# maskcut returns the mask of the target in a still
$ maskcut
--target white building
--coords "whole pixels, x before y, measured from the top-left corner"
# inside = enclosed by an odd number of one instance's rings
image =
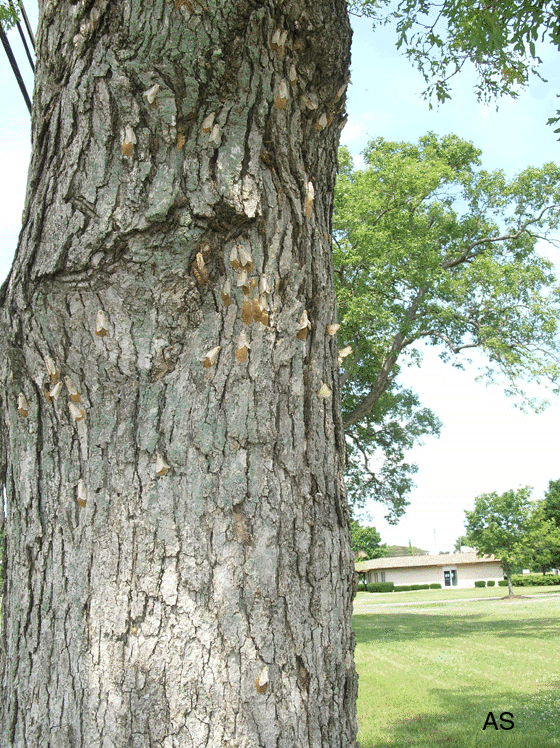
[[[479,557],[475,552],[433,555],[385,557],[355,563],[356,572],[365,573],[367,583],[382,582],[393,582],[395,586],[402,585],[439,583],[444,587],[474,587],[474,582],[481,580],[493,580],[497,582],[504,578],[500,560],[493,556]]]

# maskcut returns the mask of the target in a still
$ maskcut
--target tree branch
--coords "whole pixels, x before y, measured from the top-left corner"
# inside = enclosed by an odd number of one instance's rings
[[[457,258],[441,264],[442,269],[450,269],[457,266],[481,253],[477,253],[474,255],[470,255],[471,251],[478,246],[485,244],[500,242],[515,239],[522,235],[526,230],[529,225],[536,223],[541,220],[545,212],[551,209],[560,207],[558,204],[553,204],[542,209],[538,216],[532,218],[526,221],[516,233],[493,237],[487,237],[477,240],[468,246],[464,252]]]
[[[416,340],[415,336],[406,338],[402,332],[398,332],[394,337],[389,351],[369,392],[358,405],[343,418],[343,427],[347,428],[368,415],[381,395],[386,391],[392,382],[395,374],[391,378],[390,374],[402,350]],[[410,323],[415,319],[419,306],[429,287],[428,282],[421,287],[405,314]]]

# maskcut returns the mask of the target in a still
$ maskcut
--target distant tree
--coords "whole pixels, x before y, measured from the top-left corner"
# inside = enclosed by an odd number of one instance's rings
[[[560,560],[560,527],[551,519],[547,519],[546,507],[544,501],[540,501],[535,504],[531,518],[532,527],[529,544],[531,559],[530,568],[534,570],[538,570],[545,574],[553,568],[557,567]]]
[[[554,568],[560,568],[560,480],[549,481],[548,489],[544,495],[544,499],[538,504],[538,508],[542,513],[542,519],[549,522],[548,530],[541,532],[540,537],[536,539],[534,550],[535,552],[535,558],[534,563],[544,572]]]
[[[347,488],[352,505],[359,506],[372,497],[388,506],[388,521],[396,521],[404,513],[416,466],[405,461],[407,451],[427,435],[438,435],[442,424],[431,410],[421,407],[417,395],[401,387],[398,378],[402,367],[421,364],[423,343],[438,347],[442,359],[462,368],[469,350],[477,349],[483,362],[482,375],[488,381],[507,380],[507,392],[536,409],[543,403],[528,398],[524,389],[525,382],[542,382],[556,386],[560,375],[558,341],[560,294],[552,262],[540,256],[535,247],[539,238],[554,240],[560,219],[560,169],[554,164],[528,169],[509,181],[501,171],[488,172],[479,168],[481,151],[455,135],[439,136],[430,132],[415,143],[372,140],[363,153],[365,167],[356,170],[347,148],[340,148],[333,223],[333,253],[339,321],[343,421],[348,443]]]
[[[387,545],[387,557],[397,557],[402,556],[409,555],[410,546],[391,545]],[[412,555],[416,556],[421,555],[428,555],[428,551],[414,546],[412,546]]]
[[[533,538],[534,524],[532,517],[533,507],[530,500],[532,490],[529,486],[509,491],[502,494],[496,492],[478,495],[475,500],[475,508],[471,511],[466,511],[466,535],[469,545],[476,548],[479,556],[494,554],[500,560],[508,583],[509,596],[513,597],[513,588],[511,578],[513,567],[517,565],[525,566],[529,564],[531,557],[530,543]]]
[[[356,555],[361,552],[361,556],[363,560],[373,559],[387,555],[387,549],[386,544],[381,545],[381,537],[375,527],[364,527],[356,520],[351,520],[351,535],[352,549]]]
[[[454,550],[455,552],[459,552],[461,551],[461,547],[466,546],[468,546],[467,537],[463,535],[456,539],[454,546]]]
[[[550,481],[549,483],[548,488],[544,495],[543,505],[544,507],[545,518],[552,520],[560,528],[560,480]]]

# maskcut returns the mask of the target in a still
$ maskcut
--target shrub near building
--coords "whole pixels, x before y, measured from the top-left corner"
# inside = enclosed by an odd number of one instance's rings
[[[394,582],[380,582],[378,583],[368,583],[367,588],[368,592],[390,592],[394,591]]]
[[[525,574],[523,575],[512,575],[512,582],[513,586],[545,586],[560,585],[560,575]]]

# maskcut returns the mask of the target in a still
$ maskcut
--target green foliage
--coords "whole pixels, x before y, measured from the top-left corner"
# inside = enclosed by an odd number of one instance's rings
[[[398,592],[410,591],[413,588],[409,585],[397,585],[399,586],[395,586],[393,591]]]
[[[546,503],[546,499],[535,504],[531,518],[534,526],[530,542],[531,550],[530,559],[527,565],[532,569],[545,572],[552,568],[557,568],[560,564],[560,527],[555,523],[553,507]]]
[[[383,393],[362,420],[347,428],[347,466],[345,480],[348,498],[351,505],[357,508],[363,507],[367,499],[371,497],[385,505],[387,509],[386,520],[395,524],[404,513],[408,503],[407,497],[414,486],[413,477],[419,466],[406,460],[406,453],[416,444],[421,444],[424,436],[439,436],[442,423],[430,409],[421,407],[419,399],[412,391],[403,389],[395,383],[390,390]],[[355,387],[353,382],[349,382],[346,388],[346,406],[351,408],[352,390],[355,397],[365,390],[363,386]],[[372,469],[372,457],[378,464]]]
[[[479,580],[474,582],[474,586],[480,588],[482,588],[486,586],[486,582],[483,580]]]
[[[560,576],[556,575],[528,574],[522,575],[512,575],[512,585],[517,586],[529,587],[532,586],[543,586],[560,585]]]
[[[461,547],[469,545],[467,543],[467,538],[463,535],[462,534],[455,542],[454,547],[454,551],[456,552],[460,552],[461,548]]]
[[[13,3],[9,2],[9,0],[0,0],[0,26],[4,31],[8,31],[15,24],[18,19],[18,13]]]
[[[508,583],[506,579],[502,579],[504,580],[498,580],[498,586],[503,587],[507,587],[508,585]]]
[[[554,522],[557,527],[560,527],[560,480],[552,481],[549,481],[548,488],[544,496],[544,508],[545,518]]]
[[[467,521],[466,534],[470,545],[477,548],[478,555],[488,555],[493,554],[500,559],[506,578],[510,580],[515,566],[526,567],[534,556],[535,549],[550,530],[550,523],[543,519],[541,506],[531,503],[530,498],[532,489],[528,486],[500,494],[494,493],[480,495],[476,498],[474,511],[465,511]]]
[[[489,580],[486,582],[486,586],[488,587],[492,587],[496,585],[495,580]]]
[[[381,593],[392,592],[394,589],[394,582],[380,582],[378,583],[368,583],[367,588],[368,592],[375,593]]]
[[[549,557],[545,559],[535,559],[540,566],[544,566],[548,569],[553,568],[560,568],[560,539],[556,531],[560,531],[560,480],[550,481],[542,503],[544,518],[550,522],[552,531],[548,543],[548,549]],[[539,562],[544,561],[544,563]]]
[[[515,98],[533,75],[543,80],[538,71],[541,60],[537,53],[537,44],[545,39],[560,49],[560,24],[558,20],[558,3],[553,1],[534,3],[524,0],[516,2],[481,3],[476,0],[444,0],[440,3],[423,0],[401,0],[395,3],[390,0],[349,0],[350,10],[373,19],[374,25],[395,23],[398,36],[397,47],[403,49],[422,74],[427,85],[425,95],[430,101],[435,97],[440,103],[450,98],[450,81],[469,62],[474,66],[477,76],[476,90],[479,100],[488,100],[505,94]],[[557,116],[549,119],[547,124],[557,124],[560,120],[560,111]]]
[[[352,550],[356,553],[361,552],[367,554],[361,558],[364,560],[373,559],[387,555],[386,545],[381,545],[381,537],[374,527],[362,527],[357,520],[351,520],[351,536]]]
[[[442,589],[442,585],[439,583],[431,583],[429,586],[430,589]]]
[[[360,573],[359,571],[358,576],[357,592],[361,591],[366,592],[367,592],[367,584],[365,576],[365,573]]]
[[[480,169],[480,150],[454,135],[438,136],[429,132],[416,143],[390,142],[378,137],[364,150],[364,169],[354,169],[348,149],[339,149],[341,169],[336,184],[333,223],[333,249],[341,347],[351,344],[352,352],[341,362],[342,406],[348,444],[347,488],[351,503],[359,508],[370,497],[387,504],[389,521],[396,521],[404,512],[417,466],[405,461],[406,452],[427,436],[439,435],[441,423],[431,410],[422,408],[416,395],[397,384],[401,367],[421,364],[423,342],[438,347],[442,359],[460,368],[463,364],[462,352],[476,347],[484,359],[481,374],[488,381],[508,381],[507,393],[538,409],[544,403],[531,400],[521,386],[530,382],[557,386],[560,370],[557,341],[560,313],[560,292],[551,262],[539,256],[535,249],[538,238],[552,238],[560,221],[560,169],[553,164],[527,169],[509,181],[501,171],[489,172]]]

